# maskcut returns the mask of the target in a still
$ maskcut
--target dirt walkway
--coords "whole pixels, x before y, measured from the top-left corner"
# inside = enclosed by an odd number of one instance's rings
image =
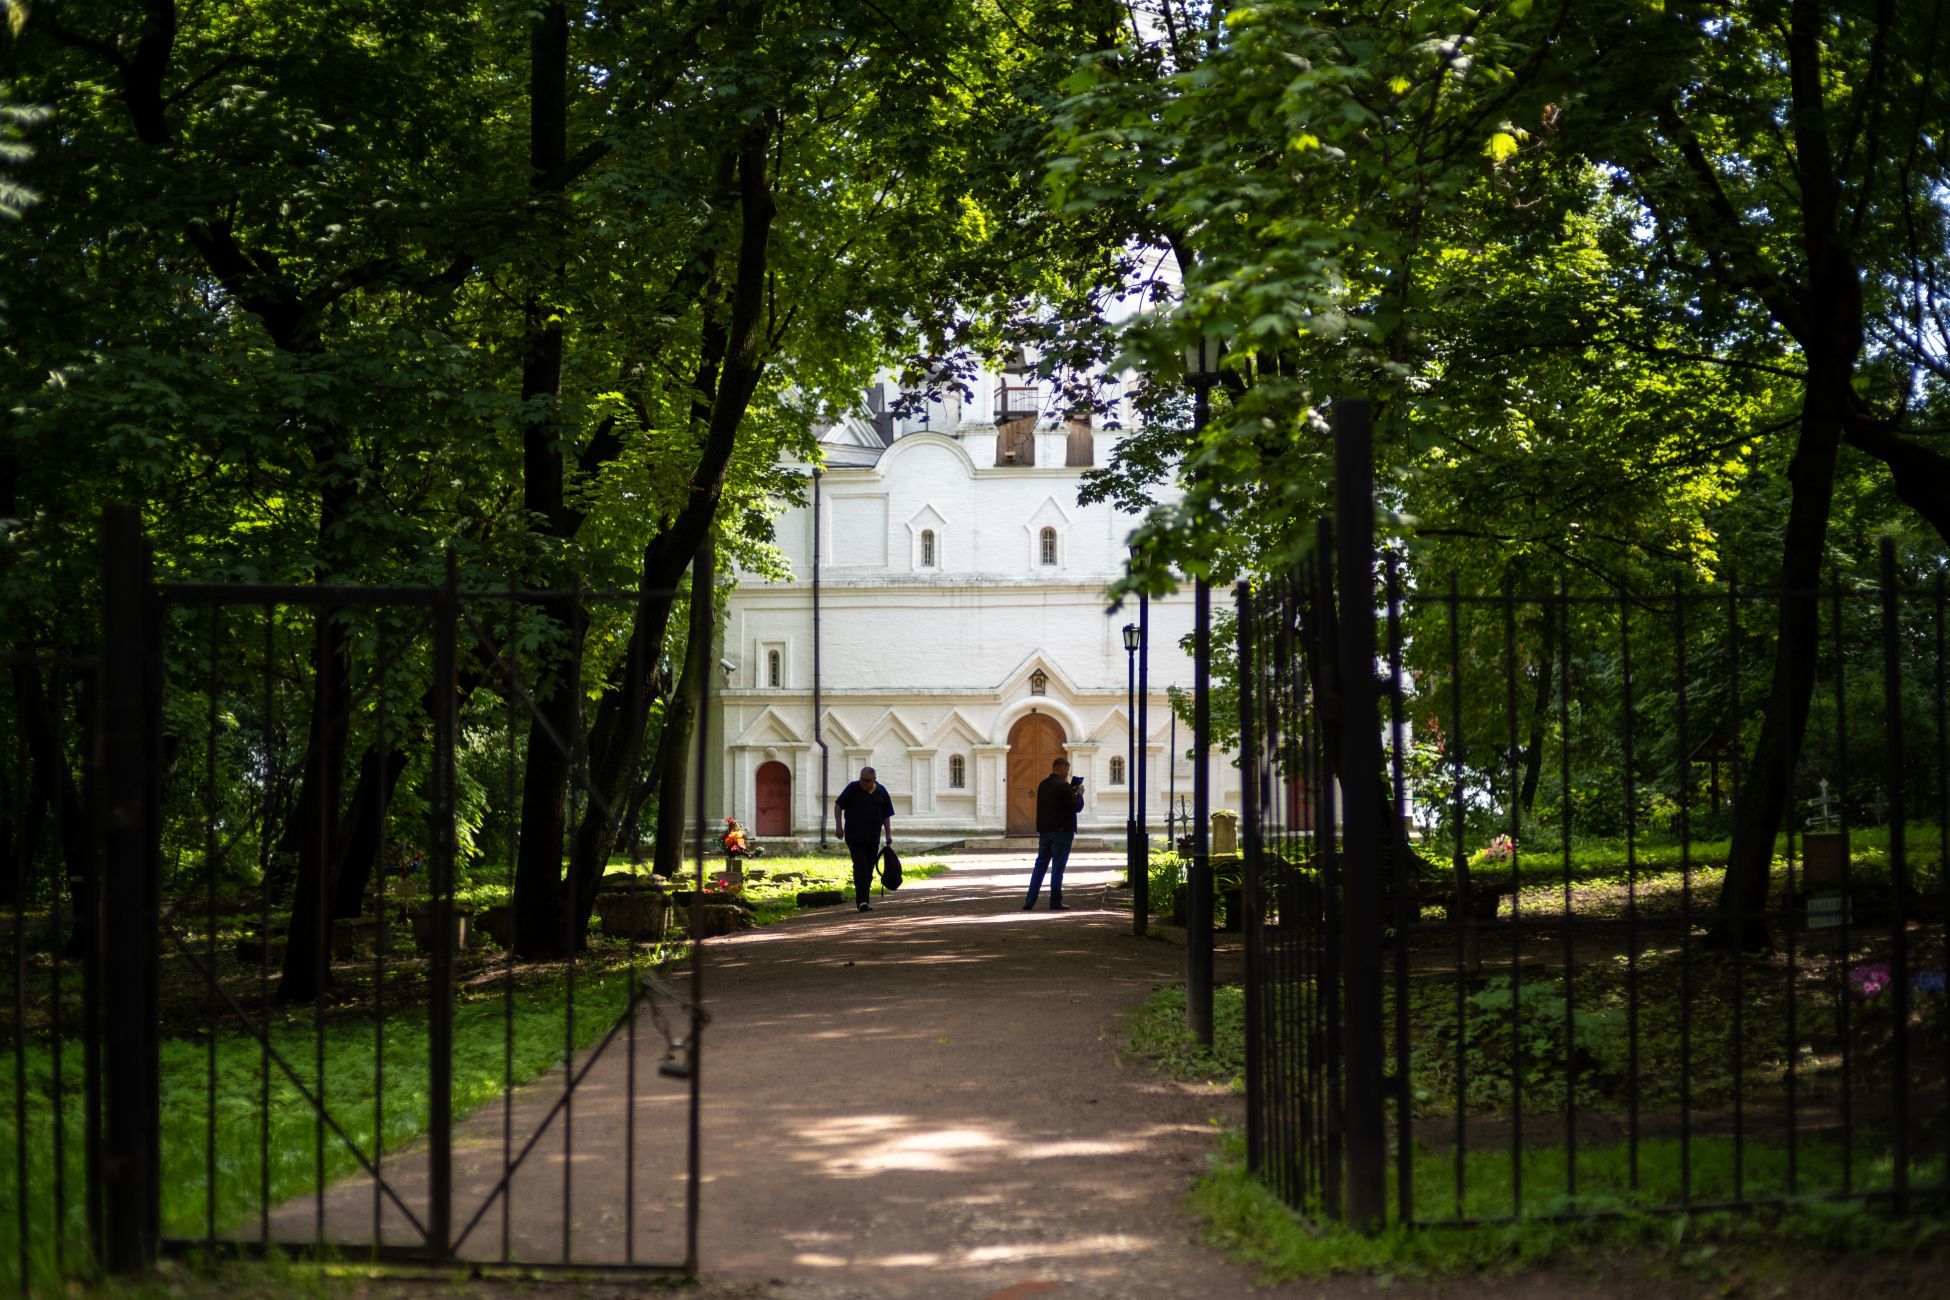
[[[1238,1122],[1239,1101],[1223,1092],[1164,1083],[1118,1058],[1117,1019],[1156,987],[1180,979],[1182,946],[1130,938],[1128,917],[1097,909],[1104,885],[1121,873],[1121,861],[1101,857],[1072,863],[1067,914],[1018,910],[1029,863],[1016,857],[956,859],[949,875],[913,883],[866,914],[836,908],[708,943],[702,1129],[701,1295],[878,1300],[896,1297],[1072,1297],[1343,1296],[1376,1294],[1376,1281],[1349,1278],[1257,1290],[1249,1273],[1200,1243],[1183,1195],[1214,1149],[1214,1122]],[[638,1259],[682,1259],[684,1086],[655,1073],[662,1041],[644,1025],[637,1036],[634,1135],[629,1132],[630,1053],[607,1052],[574,1092],[573,1125],[541,1123],[563,1097],[560,1071],[471,1117],[456,1134],[457,1230],[479,1215],[463,1255],[500,1258],[504,1221],[516,1259],[559,1258],[570,1222],[578,1261],[623,1258],[626,1201],[636,1206],[633,1249]],[[1500,1296],[1699,1294],[1653,1280],[1534,1274],[1393,1288],[1390,1294]],[[343,1182],[325,1198],[326,1235],[369,1240],[374,1211],[370,1180]],[[387,1180],[408,1206],[424,1207],[424,1169],[407,1153],[390,1165]],[[536,1129],[544,1134],[503,1199],[493,1199],[506,1138],[516,1151]],[[310,1236],[315,1209],[309,1200],[274,1215],[277,1235]],[[409,1240],[405,1218],[390,1204],[381,1210],[388,1240]]]
[[[708,1175],[701,1254],[714,1277],[788,1280],[791,1294],[869,1296],[986,1295],[1024,1284],[1061,1284],[1065,1295],[1203,1296],[1243,1290],[1247,1279],[1198,1245],[1181,1196],[1212,1148],[1211,1122],[1234,1109],[1229,1098],[1160,1083],[1120,1060],[1110,1031],[1120,1014],[1177,973],[1183,949],[1129,937],[1128,919],[1093,909],[1121,860],[1079,860],[1072,867],[1067,913],[1019,911],[1028,863],[994,858],[959,861],[948,876],[916,882],[866,913],[810,918],[718,946],[709,969],[713,1016],[705,1106]]]

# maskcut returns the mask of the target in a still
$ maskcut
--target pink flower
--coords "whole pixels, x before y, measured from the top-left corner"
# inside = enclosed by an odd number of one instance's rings
[[[1859,1000],[1867,1000],[1880,995],[1892,982],[1892,974],[1887,964],[1879,962],[1859,964],[1850,971],[1848,978],[1852,993]]]

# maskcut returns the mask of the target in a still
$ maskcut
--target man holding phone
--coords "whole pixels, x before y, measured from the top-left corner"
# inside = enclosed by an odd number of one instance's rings
[[[1077,814],[1083,806],[1083,777],[1071,777],[1068,758],[1058,757],[1053,761],[1051,774],[1039,784],[1036,794],[1036,822],[1039,838],[1039,849],[1023,910],[1033,910],[1047,869],[1049,875],[1050,910],[1067,910],[1062,901],[1062,884],[1064,872],[1077,829]]]

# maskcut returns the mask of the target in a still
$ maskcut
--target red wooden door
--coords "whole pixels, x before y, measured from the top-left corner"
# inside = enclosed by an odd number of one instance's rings
[[[1284,830],[1311,830],[1313,826],[1315,797],[1312,785],[1303,774],[1291,774],[1286,778],[1285,787]]]
[[[1064,732],[1060,724],[1048,715],[1032,713],[1019,720],[1010,730],[1007,769],[1007,833],[1011,835],[1035,835],[1035,793],[1037,785],[1050,774],[1051,765],[1056,758],[1064,756]]]
[[[791,774],[785,763],[774,760],[764,763],[757,769],[754,832],[758,836],[784,837],[791,834]]]

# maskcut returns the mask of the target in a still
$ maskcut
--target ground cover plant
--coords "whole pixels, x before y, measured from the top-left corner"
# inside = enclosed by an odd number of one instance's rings
[[[1707,1133],[1683,1144],[1676,1137],[1652,1137],[1636,1147],[1615,1140],[1583,1142],[1575,1155],[1577,1194],[1571,1194],[1567,1147],[1547,1135],[1514,1150],[1506,1134],[1460,1154],[1437,1127],[1416,1140],[1409,1160],[1418,1218],[1514,1219],[1484,1226],[1409,1228],[1392,1218],[1371,1236],[1299,1215],[1247,1169],[1243,1133],[1222,1130],[1212,1170],[1196,1183],[1188,1201],[1214,1243],[1261,1270],[1266,1282],[1336,1273],[1422,1274],[1539,1264],[1591,1249],[1649,1251],[1674,1263],[1711,1255],[1725,1245],[1776,1250],[1785,1244],[1832,1253],[1879,1252],[1887,1259],[1940,1255],[1950,1243],[1950,1224],[1924,1210],[1917,1220],[1896,1220],[1858,1200],[1831,1200],[1828,1191],[1843,1185],[1843,1145],[1831,1136],[1808,1136],[1796,1145],[1791,1175],[1785,1146],[1750,1142],[1736,1155],[1732,1138]],[[1215,1043],[1204,1048],[1184,1029],[1184,988],[1161,988],[1131,1013],[1122,1027],[1130,1053],[1167,1078],[1243,1090],[1245,998],[1239,985],[1215,989]],[[1848,1177],[1857,1189],[1888,1188],[1894,1175],[1887,1130],[1864,1126],[1852,1136]],[[1688,1197],[1702,1207],[1735,1199],[1735,1187],[1746,1198],[1784,1197],[1789,1204],[1768,1218],[1652,1212]],[[1913,1186],[1941,1187],[1946,1166],[1940,1146],[1912,1164]],[[1598,1216],[1566,1221],[1569,1212]]]

